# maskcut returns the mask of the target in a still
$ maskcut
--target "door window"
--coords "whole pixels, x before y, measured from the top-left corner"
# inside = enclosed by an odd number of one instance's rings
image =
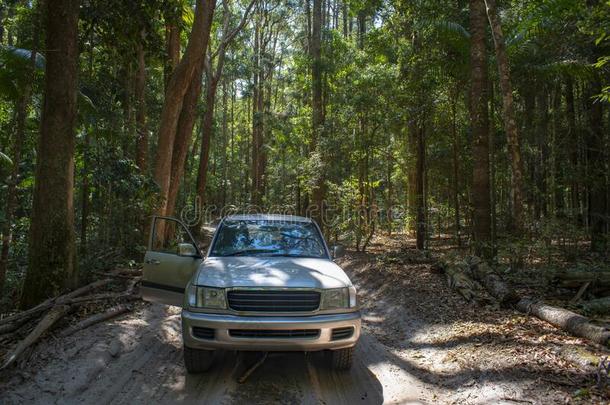
[[[168,218],[157,217],[154,222],[151,243],[151,251],[179,255],[179,245],[185,243],[194,244],[192,236],[182,224],[176,220]]]

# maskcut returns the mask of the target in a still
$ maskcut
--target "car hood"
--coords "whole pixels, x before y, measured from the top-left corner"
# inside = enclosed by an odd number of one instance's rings
[[[322,289],[346,287],[351,285],[350,280],[342,269],[332,261],[326,259],[275,257],[212,257],[206,259],[201,265],[194,280],[197,285],[220,287],[273,287],[318,288]]]

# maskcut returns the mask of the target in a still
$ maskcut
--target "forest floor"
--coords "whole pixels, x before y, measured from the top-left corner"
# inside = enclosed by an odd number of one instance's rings
[[[231,353],[219,353],[214,368],[204,375],[188,375],[183,368],[179,309],[139,302],[133,312],[117,319],[88,328],[66,338],[50,337],[34,351],[25,367],[0,379],[0,403],[111,403],[126,404],[141,403],[304,404],[368,404],[443,403],[447,404],[586,403],[606,403],[601,391],[595,387],[595,375],[569,354],[582,349],[599,356],[605,355],[580,339],[573,338],[545,323],[513,311],[469,304],[448,288],[443,276],[432,271],[433,259],[412,249],[412,241],[405,238],[376,238],[367,253],[350,252],[341,262],[358,288],[363,310],[363,335],[357,347],[354,366],[350,372],[338,373],[330,370],[322,353],[274,354],[242,384],[237,383],[245,368],[242,356]]]

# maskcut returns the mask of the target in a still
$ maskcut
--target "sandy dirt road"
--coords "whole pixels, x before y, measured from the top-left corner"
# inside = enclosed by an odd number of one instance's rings
[[[211,404],[409,404],[425,403],[466,404],[568,403],[577,387],[591,382],[591,375],[562,359],[561,352],[566,347],[585,347],[586,343],[571,338],[547,325],[512,312],[467,305],[448,289],[442,277],[429,271],[429,260],[387,254],[385,244],[379,253],[349,255],[342,263],[358,287],[363,309],[363,333],[356,350],[354,368],[346,373],[331,371],[324,353],[301,353],[273,354],[242,384],[237,382],[254,356],[227,352],[218,353],[213,370],[201,375],[188,375],[183,367],[179,309],[141,302],[135,311],[120,318],[88,328],[66,338],[49,337],[38,346],[23,368],[15,370],[0,380],[0,404],[153,404],[186,403]]]
[[[219,352],[213,370],[203,375],[187,375],[182,364],[179,310],[158,305],[144,305],[141,310],[120,320],[85,331],[66,340],[53,342],[53,352],[47,354],[52,360],[34,375],[25,374],[12,380],[12,388],[3,394],[3,403],[71,403],[112,404],[157,403],[265,404],[273,403],[292,404],[344,404],[421,403],[426,402],[427,389],[397,364],[393,364],[385,347],[369,334],[365,333],[359,345],[354,367],[349,373],[337,373],[329,369],[324,353],[290,353],[274,354],[241,385],[237,381],[253,355],[247,356],[230,352]]]

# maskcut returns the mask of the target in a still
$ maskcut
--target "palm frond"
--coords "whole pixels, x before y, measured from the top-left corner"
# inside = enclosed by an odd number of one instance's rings
[[[32,56],[32,52],[31,50],[9,46],[0,45],[0,50],[4,52],[0,52],[0,59],[8,57],[12,57],[24,62],[29,62]],[[46,60],[43,55],[37,52],[35,62],[36,68],[40,70],[44,69]]]
[[[470,40],[470,34],[466,28],[459,24],[455,22],[441,20],[443,21],[435,21],[433,25],[437,32],[447,35],[453,36],[465,40]]]
[[[0,153],[0,162],[4,163],[2,164],[8,164],[6,165],[12,166],[13,164],[12,160],[5,154],[1,152]]]
[[[545,64],[537,65],[530,65],[529,68],[544,76],[569,76],[575,78],[588,79],[592,78],[595,73],[595,67],[591,64],[576,60],[562,60]]]

